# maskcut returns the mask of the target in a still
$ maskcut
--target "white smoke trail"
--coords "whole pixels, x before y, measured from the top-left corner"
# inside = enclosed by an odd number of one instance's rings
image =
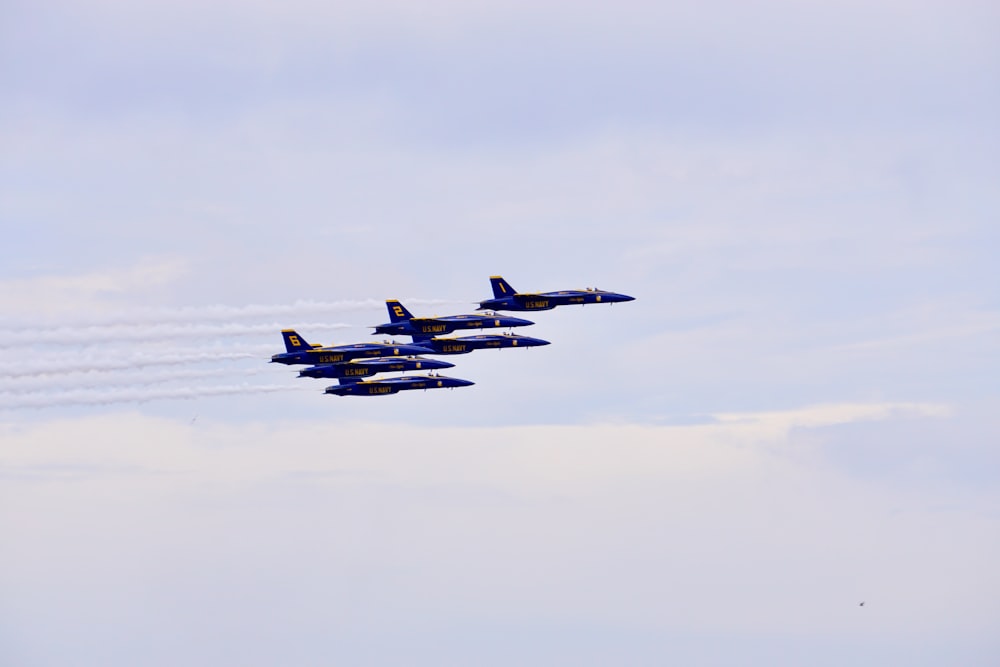
[[[62,359],[53,356],[48,358],[43,357],[40,361],[5,365],[0,373],[0,377],[9,378],[43,375],[136,369],[158,366],[168,366],[215,361],[227,361],[258,358],[262,363],[267,360],[246,350],[236,351],[228,348],[224,351],[199,350],[195,351],[170,351],[145,354],[131,354],[110,358],[94,358],[81,355],[76,355]]]
[[[121,403],[141,403],[157,400],[179,400],[238,394],[263,393],[271,393],[285,391],[316,391],[315,387],[301,385],[221,385],[198,387],[138,389],[131,388],[106,390],[76,390],[56,393],[46,392],[12,395],[0,393],[0,411],[16,409],[60,407],[90,405],[107,405]]]
[[[325,302],[302,300],[287,304],[252,304],[240,306],[219,305],[166,308],[131,308],[126,312],[105,314],[83,318],[78,317],[47,327],[54,328],[101,326],[129,326],[226,321],[238,319],[300,317],[307,315],[322,315],[355,311],[384,310],[384,301],[368,299]],[[435,299],[405,299],[404,304],[420,306],[433,306],[467,304],[459,301]],[[12,323],[1,332],[39,331],[37,322],[30,325]]]
[[[291,327],[303,332],[311,342],[333,343],[315,340],[313,334],[355,326],[343,323],[287,321],[295,316],[318,315],[385,308],[383,302],[374,300],[326,302],[300,301],[291,304],[130,309],[126,312],[52,321],[46,326],[13,323],[0,330],[0,410],[140,402],[181,399],[232,394],[283,391],[317,391],[314,383],[254,385],[239,382],[242,378],[280,368],[266,366],[272,354],[284,351],[278,331]],[[252,345],[223,342],[228,339],[254,336],[274,336],[274,344]],[[206,345],[184,348],[164,346],[162,341],[197,339]],[[211,363],[210,368],[161,371],[145,373],[145,369]],[[459,303],[445,300],[406,299],[405,303],[417,306],[432,306]],[[221,368],[219,362],[233,363],[251,359],[254,368],[243,366]],[[214,378],[231,384],[198,386]],[[182,382],[184,387],[162,386]]]
[[[227,323],[223,324],[154,324],[146,325],[126,324],[77,327],[62,327],[38,330],[34,329],[0,330],[0,349],[31,345],[71,344],[77,345],[112,344],[123,342],[140,342],[190,338],[198,338],[216,340],[221,338],[255,336],[273,334],[279,341],[278,334],[282,328],[293,328],[308,331],[329,331],[353,327],[353,325],[341,323],[294,323],[290,325],[274,323],[250,324]]]
[[[173,382],[189,382],[198,380],[241,377],[246,378],[257,376],[270,371],[277,377],[280,369],[269,368],[262,366],[258,368],[236,369],[214,368],[159,371],[153,372],[127,370],[103,371],[80,373],[36,375],[13,378],[0,378],[0,394],[26,394],[57,390],[80,389],[104,389],[148,386]],[[294,376],[294,369],[289,368],[286,374],[289,378]]]

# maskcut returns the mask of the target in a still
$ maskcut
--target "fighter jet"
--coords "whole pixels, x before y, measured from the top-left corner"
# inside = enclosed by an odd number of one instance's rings
[[[315,365],[339,363],[356,359],[417,355],[432,352],[432,349],[412,344],[384,343],[363,343],[325,347],[318,344],[310,344],[294,330],[286,329],[282,333],[286,348],[286,353],[272,355],[271,362],[286,364],[308,364]]]
[[[635,300],[631,296],[602,290],[595,288],[588,288],[584,290],[568,290],[540,293],[519,293],[500,276],[491,276],[490,280],[495,298],[481,301],[478,310],[530,311],[535,310],[545,310],[564,305],[625,302]]]
[[[327,378],[353,378],[368,377],[378,373],[411,371],[416,370],[431,370],[454,367],[454,364],[445,361],[415,357],[384,357],[372,359],[358,359],[351,361],[332,364],[326,364],[309,367],[299,372],[299,377]]]
[[[473,385],[475,383],[467,380],[433,375],[427,376],[408,376],[364,381],[345,379],[340,379],[340,384],[327,387],[324,393],[343,396],[348,395],[368,396],[393,394],[406,390],[461,387]]]
[[[512,334],[504,334],[500,335],[480,335],[451,338],[431,338],[420,340],[418,344],[422,347],[433,349],[429,354],[441,355],[462,354],[481,349],[496,349],[518,347],[530,347],[548,345],[549,341],[537,338]]]
[[[429,338],[436,335],[451,333],[458,330],[489,328],[506,328],[532,325],[533,322],[519,318],[499,315],[494,313],[453,315],[440,317],[415,317],[397,300],[387,300],[386,305],[391,322],[375,326],[374,334],[397,335],[406,335],[413,336],[415,342],[422,338]]]

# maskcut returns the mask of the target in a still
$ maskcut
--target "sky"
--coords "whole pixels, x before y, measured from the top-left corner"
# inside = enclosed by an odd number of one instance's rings
[[[998,665],[1000,648],[1000,201],[1000,10],[990,2],[688,2],[291,2],[56,0],[42,4],[10,0],[0,7],[0,664],[22,666],[239,665]],[[532,313],[522,333],[552,341],[548,347],[463,354],[443,374],[475,381],[469,388],[366,398],[324,396],[328,381],[296,378],[294,368],[267,363],[285,327],[323,345],[367,341],[392,297],[418,315],[472,313],[497,273],[521,291],[598,287],[636,296],[635,302]]]

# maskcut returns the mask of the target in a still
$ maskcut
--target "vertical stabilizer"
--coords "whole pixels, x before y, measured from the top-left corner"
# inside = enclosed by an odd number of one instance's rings
[[[493,291],[494,297],[498,299],[513,296],[517,292],[500,276],[491,276],[490,280]]]
[[[312,346],[294,330],[288,329],[281,331],[285,343],[286,351],[290,353],[303,351],[311,349]]]
[[[397,300],[386,300],[386,305],[391,322],[395,323],[407,321],[413,319],[413,315]]]

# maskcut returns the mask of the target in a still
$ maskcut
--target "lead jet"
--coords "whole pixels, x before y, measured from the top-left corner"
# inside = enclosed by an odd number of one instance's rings
[[[340,384],[327,387],[324,393],[342,396],[349,395],[369,396],[394,394],[406,390],[461,387],[473,385],[474,382],[462,379],[431,375],[432,376],[406,376],[384,379],[363,381],[346,379],[341,379]]]
[[[355,378],[368,377],[378,373],[411,371],[416,370],[433,370],[454,367],[454,364],[445,361],[415,357],[384,357],[371,359],[358,359],[346,362],[313,366],[300,371],[298,377],[329,378]]]
[[[490,280],[494,295],[494,299],[488,299],[480,302],[478,310],[532,311],[537,310],[547,310],[564,305],[625,302],[635,300],[631,296],[602,290],[595,288],[588,288],[584,290],[567,290],[539,293],[519,293],[500,276],[491,276]]]
[[[294,330],[286,329],[281,332],[285,343],[286,353],[272,355],[271,363],[323,365],[351,361],[357,359],[416,355],[433,352],[432,349],[412,344],[382,343],[364,343],[325,347],[318,344],[310,344]]]
[[[512,334],[504,334],[500,335],[481,335],[452,338],[430,338],[419,340],[419,346],[431,348],[430,354],[440,355],[463,354],[482,349],[497,349],[519,347],[530,347],[548,345],[549,341],[537,338]]]
[[[468,314],[437,317],[415,317],[397,300],[387,300],[386,305],[391,322],[375,326],[374,334],[413,336],[415,342],[422,338],[451,333],[458,330],[528,326],[535,323],[524,319],[491,313],[483,314]]]

